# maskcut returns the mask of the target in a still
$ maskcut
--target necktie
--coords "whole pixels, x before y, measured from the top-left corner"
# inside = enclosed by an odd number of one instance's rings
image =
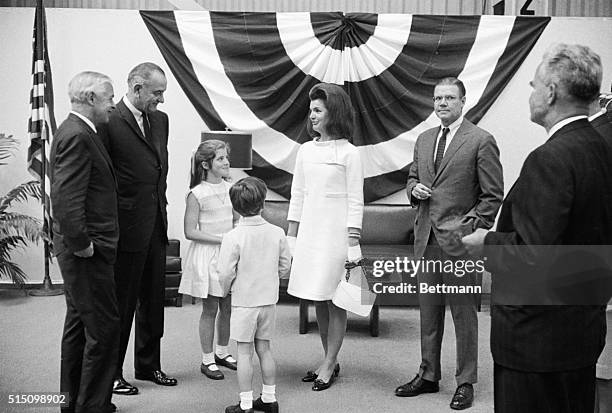
[[[146,138],[150,140],[151,138],[151,134],[150,125],[147,114],[145,113],[142,114],[143,120],[143,125],[145,139]]]
[[[440,137],[437,148],[434,163],[434,172],[437,173],[443,158],[446,144],[446,139],[447,135],[449,132],[449,128],[443,128],[441,137]]]

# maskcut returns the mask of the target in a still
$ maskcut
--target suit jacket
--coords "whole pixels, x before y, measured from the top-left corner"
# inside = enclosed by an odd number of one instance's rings
[[[116,180],[111,161],[101,140],[96,134],[84,121],[71,113],[58,129],[54,137],[51,149],[51,199],[53,215],[54,247],[56,256],[65,251],[71,253],[87,248],[91,241],[94,245],[94,250],[100,253],[107,262],[114,263],[118,237],[118,222]]]
[[[518,280],[537,280],[543,278],[551,267],[544,268],[540,263],[549,259],[539,256],[536,248],[570,245],[612,245],[612,145],[601,138],[585,118],[565,125],[527,157],[517,180],[504,201],[496,230],[485,237],[486,268],[492,272],[492,296],[494,301],[507,284],[516,284]],[[555,306],[493,305],[492,309],[491,348],[494,360],[498,364],[521,371],[544,372],[571,370],[594,365],[603,347],[606,329],[605,306]],[[566,258],[563,251],[546,264],[561,269]],[[583,262],[575,266],[574,275],[577,283],[583,274],[580,267],[589,263]]]
[[[603,136],[611,142],[612,142],[612,113],[609,109],[606,112],[591,121],[592,126],[596,129],[599,134]]]
[[[132,252],[141,251],[148,246],[155,223],[156,217],[160,214],[165,234],[167,231],[166,194],[168,166],[168,155],[167,146],[169,126],[167,115],[159,110],[149,114],[151,137],[150,141],[143,135],[133,115],[122,100],[111,114],[108,125],[100,125],[100,132],[107,146],[117,175],[119,222],[121,233],[119,241],[119,250]]]
[[[415,220],[415,257],[419,258],[423,256],[429,237],[430,231],[433,231],[442,249],[449,254],[457,256],[465,252],[460,241],[461,236],[471,232],[477,228],[491,228],[503,198],[503,176],[497,144],[492,135],[464,119],[447,148],[437,173],[434,173],[434,154],[439,127],[427,130],[418,137],[414,151],[414,160],[410,168],[407,189],[412,205],[418,208]],[[419,182],[432,189],[431,198],[420,201],[411,196],[412,189]]]

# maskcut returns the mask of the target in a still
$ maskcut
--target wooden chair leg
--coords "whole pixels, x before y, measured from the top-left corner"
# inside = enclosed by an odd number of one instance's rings
[[[308,333],[308,308],[309,302],[308,300],[300,299],[299,302],[299,332],[300,334],[304,334]]]
[[[370,318],[370,322],[369,327],[371,336],[374,337],[378,337],[379,335],[379,305],[375,303],[371,311]]]

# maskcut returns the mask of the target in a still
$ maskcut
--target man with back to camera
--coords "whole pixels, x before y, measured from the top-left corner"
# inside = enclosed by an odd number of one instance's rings
[[[138,393],[138,389],[124,379],[123,366],[133,319],[135,314],[135,328],[134,363],[136,379],[151,381],[159,385],[172,386],[177,385],[177,379],[168,376],[161,370],[160,347],[164,326],[164,283],[166,247],[167,243],[166,182],[168,170],[168,158],[167,145],[169,128],[167,115],[156,108],[159,103],[163,103],[167,82],[163,70],[156,64],[147,62],[135,66],[128,75],[128,91],[111,114],[108,126],[102,129],[117,176],[118,186],[118,203],[120,234],[115,274],[121,323],[120,345],[113,392],[122,395],[133,395]]]
[[[566,278],[574,281],[572,288],[577,292],[593,261],[566,262],[571,246],[590,246],[593,251],[612,244],[612,145],[600,136],[588,121],[589,105],[599,92],[602,75],[601,58],[587,46],[559,44],[549,48],[531,81],[532,92],[529,101],[531,121],[544,127],[548,134],[548,140],[528,155],[517,180],[504,200],[496,231],[479,230],[463,238],[463,242],[472,255],[484,254],[486,267],[492,274],[492,301],[499,303],[491,306],[491,347],[494,363],[494,410],[499,413],[593,413],[595,397],[595,365],[603,347],[606,331],[605,305],[595,301],[607,302],[610,297],[606,292],[596,300],[575,305],[557,305],[560,301],[550,301],[556,286],[549,281],[565,269],[557,264],[566,263]],[[525,305],[523,296],[502,296],[515,287],[525,291],[527,285],[539,287],[543,293],[541,305]],[[611,271],[603,265],[590,273],[603,276],[595,286],[598,291],[604,287],[605,276]],[[559,249],[561,254],[549,255]],[[518,280],[525,281],[516,287]],[[548,302],[556,305],[542,305]]]
[[[606,337],[606,344],[603,351],[598,360],[596,367],[596,392],[595,413],[612,413],[612,326],[609,322]],[[609,106],[612,101],[612,94],[602,94],[599,98],[594,100],[591,106],[589,120],[598,133],[610,142],[612,142],[612,112]],[[607,313],[609,318],[612,311],[612,305],[608,305]]]
[[[107,413],[117,410],[111,402],[114,366],[118,351],[119,317],[113,272],[118,238],[117,196],[115,173],[106,149],[97,134],[96,124],[108,122],[110,112],[114,107],[112,82],[108,76],[95,72],[81,72],[70,81],[68,89],[72,110],[55,134],[51,148],[51,199],[53,215],[54,249],[64,282],[66,310],[61,349],[60,391],[68,394],[68,404],[60,409],[65,413]]]
[[[464,84],[458,78],[444,78],[438,82],[434,89],[434,109],[442,125],[425,131],[418,137],[414,151],[414,159],[409,172],[407,191],[412,205],[418,208],[415,224],[414,258],[441,261],[466,259],[466,252],[459,241],[458,232],[470,232],[477,228],[488,228],[492,226],[503,197],[503,177],[497,144],[493,136],[464,118],[462,112],[466,99]],[[475,296],[466,295],[459,298],[453,295],[429,294],[419,294],[421,345],[422,361],[417,376],[411,381],[396,388],[395,395],[402,397],[411,397],[426,393],[438,392],[441,375],[440,355],[444,329],[445,301],[449,303],[455,324],[457,357],[456,380],[457,388],[450,404],[451,409],[460,410],[472,407],[474,395],[473,385],[477,380],[478,336],[477,302]],[[419,271],[417,275],[418,282],[430,285],[456,283],[458,279],[453,273]],[[463,276],[460,282],[464,285],[476,285],[476,274],[472,272]]]

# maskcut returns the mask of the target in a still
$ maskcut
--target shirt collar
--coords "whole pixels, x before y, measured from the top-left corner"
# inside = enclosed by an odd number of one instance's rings
[[[126,106],[128,108],[135,118],[137,120],[141,119],[143,115],[142,111],[141,111],[134,106],[127,97],[128,96],[124,96],[122,100]]]
[[[443,126],[441,123],[440,126],[441,130],[445,128],[449,128],[449,134],[454,135],[457,130],[460,126],[464,118],[462,114],[461,116],[448,126]]]
[[[588,120],[591,122],[602,115],[606,113],[608,111],[604,108],[601,109],[601,110],[594,114],[588,117]]]
[[[70,113],[71,113],[78,117],[82,120],[97,134],[97,130],[93,122],[88,118],[80,113],[73,110],[71,110]]]
[[[573,116],[562,120],[552,126],[548,133],[548,138],[552,137],[554,133],[555,133],[563,127],[568,124],[577,120],[584,119],[588,118],[587,117],[586,115],[580,115],[576,116]]]
[[[241,225],[245,225],[249,226],[256,225],[261,225],[267,222],[260,216],[262,215],[256,215],[254,216],[245,217],[241,216],[238,224]]]

